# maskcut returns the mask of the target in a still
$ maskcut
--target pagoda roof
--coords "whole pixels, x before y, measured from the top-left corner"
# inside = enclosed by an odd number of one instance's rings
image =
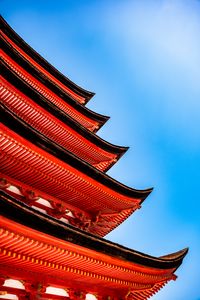
[[[188,251],[187,248],[164,256],[156,257],[125,247],[102,238],[115,228],[140,207],[142,203],[151,192],[152,188],[141,190],[129,187],[112,178],[105,173],[125,152],[129,148],[113,145],[94,134],[109,118],[96,113],[84,107],[94,94],[81,88],[63,75],[33,49],[0,17],[1,31],[0,67],[1,65],[0,110],[1,119],[0,126],[0,148],[1,152],[0,167],[0,295],[11,294],[21,300],[30,299],[69,300],[87,299],[86,294],[91,292],[99,300],[147,300],[171,280],[177,279],[175,273]],[[63,289],[63,296],[49,294],[48,285]],[[6,279],[20,280],[20,287],[6,286]]]
[[[0,18],[1,29],[9,38],[11,42],[17,46],[13,46],[15,47],[19,47],[26,55],[28,57],[33,61],[40,66],[41,71],[46,73],[48,77],[50,77],[53,82],[70,95],[75,99],[81,103],[87,103],[94,95],[94,93],[86,90],[82,88],[73,82],[68,78],[61,73],[53,66],[48,62],[39,54],[22,39],[9,25],[3,18],[1,15]]]
[[[141,265],[159,269],[177,269],[181,264],[183,259],[188,252],[188,248],[186,248],[177,252],[158,257],[154,257],[126,247],[97,236],[74,227],[68,224],[64,224],[58,220],[56,220],[50,216],[45,215],[33,209],[5,192],[1,191],[1,200],[0,204],[1,210],[0,210],[2,215],[8,217],[9,219],[34,229],[65,241],[69,241],[76,245],[82,246],[86,248],[98,251],[112,257],[117,257],[126,262],[134,262]]]
[[[0,233],[1,237],[0,241],[1,247],[0,259],[1,265],[0,270],[3,275],[6,269],[6,276],[11,278],[16,271],[21,280],[29,278],[41,278],[40,272],[42,271],[42,277],[49,285],[52,282],[58,286],[62,286],[72,288],[83,289],[88,292],[117,299],[147,299],[163,286],[170,280],[177,277],[173,274],[180,265],[188,250],[184,249],[178,252],[162,257],[154,257],[125,247],[85,232],[70,226],[34,210],[4,192],[1,192],[0,210],[2,216],[0,221],[1,227]]]
[[[128,147],[116,146],[104,140],[76,122],[68,115],[63,113],[55,106],[47,101],[46,98],[41,95],[28,85],[2,62],[0,60],[2,78],[1,81],[1,97],[4,104],[23,119],[35,128],[42,132],[54,141],[73,153],[102,171],[106,171],[116,162],[120,159],[123,154],[127,151]],[[42,117],[41,122],[36,122],[31,117],[34,112],[38,119]],[[15,97],[14,103],[13,101],[13,97]],[[20,103],[20,109],[18,104],[16,103]]]
[[[38,146],[38,152],[39,148],[43,149],[52,156],[52,162],[54,157],[69,165],[76,168],[79,171],[83,172],[90,177],[96,180],[109,188],[111,188],[117,192],[121,193],[126,196],[144,200],[151,192],[152,188],[147,189],[143,190],[138,190],[127,186],[110,177],[110,176],[96,169],[92,166],[86,163],[72,153],[68,151],[54,142],[54,143],[42,134],[27,124],[22,120],[13,114],[9,109],[5,108],[3,104],[0,104],[0,112],[2,113],[1,122],[13,131],[15,136],[17,132],[16,139],[18,135],[24,138],[24,142],[26,143],[26,140]]]
[[[51,141],[46,137],[15,116],[1,104],[2,135],[1,146],[3,156],[0,162],[1,170],[4,174],[43,192],[47,193],[65,203],[68,203],[83,210],[90,215],[93,221],[89,230],[99,235],[103,236],[112,230],[122,222],[134,211],[138,208],[144,199],[148,196],[152,189],[139,190],[128,187],[117,181],[86,163],[55,143]]]
[[[5,36],[1,35],[1,46],[2,50],[0,51],[1,59],[12,69],[27,82],[37,90],[43,95],[50,101],[56,104],[60,109],[74,117],[75,120],[87,127],[92,131],[96,132],[100,128],[102,127],[109,118],[108,116],[102,115],[95,112],[82,105],[78,102],[72,97],[64,92],[60,87],[56,85],[44,74],[39,70],[13,47],[6,39]]]

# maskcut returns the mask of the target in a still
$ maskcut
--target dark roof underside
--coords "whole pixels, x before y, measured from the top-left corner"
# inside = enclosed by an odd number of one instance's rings
[[[85,233],[85,232],[72,226],[65,224],[49,216],[43,214],[27,206],[1,190],[0,199],[0,207],[1,215],[23,225],[42,232],[60,239],[66,241],[91,249],[110,256],[120,258],[120,259],[139,264],[144,266],[162,269],[178,268],[188,251],[187,248],[175,253],[162,257],[158,258],[124,247],[120,245],[98,237],[89,233]]]

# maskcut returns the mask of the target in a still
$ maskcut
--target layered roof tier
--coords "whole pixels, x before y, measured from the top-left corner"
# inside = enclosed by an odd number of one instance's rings
[[[81,104],[69,94],[68,94],[53,82],[47,75],[42,73],[40,69],[38,68],[22,54],[16,46],[12,44],[9,37],[1,30],[1,45],[0,56],[3,61],[20,77],[27,83],[31,86],[39,93],[45,97],[62,111],[69,115],[73,118],[79,123],[91,131],[95,132],[110,118],[90,110]]]
[[[41,56],[22,39],[7,23],[2,17],[0,17],[1,31],[2,36],[8,41],[13,48],[25,58],[36,68],[41,72],[41,74],[46,76],[53,82],[55,86],[59,87],[59,89],[64,91],[68,95],[74,99],[78,102],[83,104],[88,102],[94,95],[94,93],[85,90],[77,85],[62,74],[54,67]]]
[[[106,235],[123,221],[134,211],[139,208],[141,203],[150,193],[152,189],[142,190],[138,190],[130,188],[120,183],[86,163],[47,138],[17,117],[7,108],[1,104],[0,111],[2,115],[1,134],[1,142],[0,144],[2,156],[0,163],[2,177],[7,176],[20,182],[20,186],[27,185],[26,190],[31,191],[38,190],[36,193],[39,198],[44,192],[46,201],[54,202],[52,197],[56,197],[56,203],[60,204],[61,213],[58,209],[59,217],[65,217],[65,211],[68,210],[68,204],[73,207],[73,216],[79,209],[83,210],[79,222],[83,223],[84,229],[101,236]]]
[[[85,128],[76,122],[68,115],[62,112],[53,104],[48,102],[45,97],[40,94],[26,83],[5,64],[4,61],[0,61],[1,70],[1,74],[0,78],[1,82],[1,88],[0,92],[1,96],[1,102],[15,114],[25,121],[34,128],[50,138],[52,141],[57,143],[67,150],[72,152],[85,161],[102,171],[106,171],[125,153],[128,148],[114,145],[107,142]]]
[[[129,148],[114,145],[97,136],[96,131],[107,121],[108,117],[100,115],[88,109],[84,105],[94,94],[79,87],[61,74],[19,37],[1,17],[0,84],[0,113],[1,117],[0,130],[0,211],[0,293],[12,293],[20,300],[51,299],[65,299],[72,300],[85,299],[86,293],[93,293],[100,300],[147,300],[170,280],[176,278],[174,273],[187,253],[187,249],[173,254],[156,258],[101,239],[139,208],[152,189],[138,190],[127,186],[104,174]],[[63,289],[66,296],[49,295],[48,285]],[[22,281],[21,288],[8,287],[5,282],[10,278]]]
[[[2,215],[0,237],[1,252],[0,259],[0,271],[3,276],[23,280],[25,287],[30,281],[40,299],[45,299],[45,290],[48,285],[67,288],[69,299],[83,299],[87,293],[92,293],[99,299],[121,299],[142,300],[147,299],[155,293],[169,281],[176,278],[174,272],[180,265],[187,252],[187,248],[181,251],[167,256],[159,257],[153,257],[124,247],[106,240],[84,232],[62,223],[31,209],[6,193],[2,191],[0,205]],[[42,289],[37,289],[39,281]],[[20,292],[25,295],[26,291],[25,289]],[[73,298],[76,294],[77,298]]]

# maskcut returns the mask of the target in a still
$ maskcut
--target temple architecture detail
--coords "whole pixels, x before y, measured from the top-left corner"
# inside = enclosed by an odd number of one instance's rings
[[[24,299],[91,300],[142,300],[149,299],[170,281],[176,279],[175,272],[180,265],[188,250],[187,249],[165,256],[155,257],[132,250],[107,240],[104,237],[137,210],[153,189],[138,190],[127,186],[105,174],[122,156],[129,148],[112,144],[99,137],[96,133],[109,118],[90,110],[85,106],[94,94],[81,88],[64,76],[21,39],[13,29],[1,17],[1,40],[0,61],[1,66],[0,89],[0,210],[0,299]]]

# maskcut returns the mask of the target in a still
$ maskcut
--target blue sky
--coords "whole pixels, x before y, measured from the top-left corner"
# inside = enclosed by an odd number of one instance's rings
[[[15,30],[36,50],[67,76],[81,86],[97,94],[88,104],[89,108],[103,114],[111,116],[111,118],[98,134],[105,139],[116,144],[131,147],[124,157],[108,172],[111,176],[124,183],[135,188],[154,187],[154,191],[145,201],[141,209],[107,237],[112,240],[137,250],[157,256],[176,251],[187,246],[191,249],[183,264],[177,272],[178,280],[169,284],[159,293],[151,299],[158,300],[200,300],[200,216],[199,176],[200,164],[200,1],[194,0],[168,0],[128,1],[124,0],[90,1],[19,1],[1,0],[1,13]]]

